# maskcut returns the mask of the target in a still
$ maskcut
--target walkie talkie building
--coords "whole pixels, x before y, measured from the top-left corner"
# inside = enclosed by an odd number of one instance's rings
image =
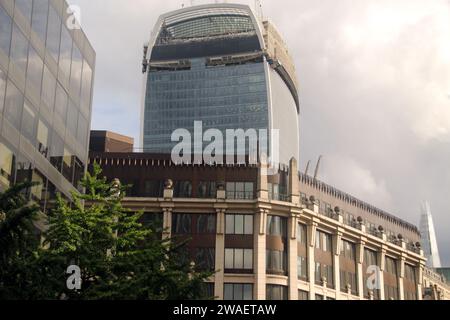
[[[286,46],[281,37],[272,24],[266,21],[260,21],[248,6],[225,3],[190,7],[165,14],[160,17],[152,34],[149,44],[145,49],[143,68],[145,75],[145,94],[142,113],[141,141],[146,152],[161,153],[170,153],[176,143],[171,141],[171,135],[175,129],[184,128],[193,133],[194,121],[203,121],[203,130],[218,129],[225,135],[225,130],[267,129],[269,133],[274,129],[279,129],[279,161],[286,164],[292,157],[299,158],[299,96],[294,64]],[[272,143],[269,139],[269,148],[273,148]]]

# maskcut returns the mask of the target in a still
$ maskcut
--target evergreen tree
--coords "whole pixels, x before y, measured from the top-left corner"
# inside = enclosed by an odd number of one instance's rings
[[[189,263],[180,258],[179,250],[187,244],[176,239],[161,240],[160,231],[154,225],[146,226],[140,223],[142,213],[135,213],[123,208],[121,203],[125,195],[126,187],[119,186],[115,183],[107,183],[105,178],[100,178],[101,170],[96,164],[92,175],[88,174],[81,182],[86,191],[84,195],[74,193],[71,206],[58,196],[56,208],[49,217],[49,229],[45,235],[45,246],[48,248],[43,255],[49,275],[56,280],[55,295],[75,299],[207,299],[202,289],[204,282],[212,273],[195,272]],[[81,268],[82,290],[72,291],[67,289],[65,280],[68,276],[65,271],[69,265],[77,265]]]
[[[26,299],[36,295],[35,289],[39,280],[34,271],[38,259],[39,239],[34,222],[38,219],[40,208],[35,204],[30,202],[26,195],[31,187],[36,184],[31,183],[22,183],[14,186],[0,194],[0,300],[9,299]]]

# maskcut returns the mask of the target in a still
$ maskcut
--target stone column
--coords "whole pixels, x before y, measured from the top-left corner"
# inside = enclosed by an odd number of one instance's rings
[[[299,213],[295,212],[291,212],[288,224],[289,235],[288,242],[289,279],[289,300],[298,300],[298,277],[297,260],[298,252],[297,245],[298,247],[297,241],[297,237],[298,219]]]
[[[423,271],[425,267],[425,265],[422,261],[419,266],[416,267],[416,272],[415,270],[416,275],[417,287],[416,292],[418,301],[423,299],[423,284],[424,286],[423,279]]]
[[[341,292],[340,289],[340,246],[342,239],[343,232],[342,231],[338,229],[338,231],[333,236],[333,271],[334,283],[336,294],[336,299],[339,300]]]
[[[385,260],[386,256],[386,250],[387,249],[383,248],[378,253],[378,260],[380,264],[380,273],[379,278],[378,276],[380,291],[379,289],[380,300],[385,300],[384,281]],[[387,235],[383,234],[383,240],[385,240],[386,236]]]
[[[290,160],[289,181],[289,190],[291,202],[295,205],[300,205],[299,181],[298,168],[297,161],[294,157]]]
[[[316,233],[318,222],[312,220],[307,227],[307,247],[308,269],[308,273],[310,289],[309,292],[310,296],[310,300],[315,300],[315,260],[314,256],[315,248],[315,241]]]
[[[359,243],[357,244],[356,248],[356,252],[357,274],[357,287],[360,300],[364,299],[364,285],[366,285],[364,282],[364,274],[367,270],[363,270],[364,251],[365,245],[365,239],[361,239]]]
[[[224,261],[225,239],[225,217],[226,209],[216,209],[217,214],[216,235],[215,258],[215,267],[216,271],[215,276],[215,295],[219,300],[223,300],[224,288]]]
[[[268,177],[267,179],[268,171],[268,164],[261,163],[259,167],[258,173],[257,190],[257,198],[262,200],[263,201],[268,201],[269,197],[268,188]]]
[[[170,178],[165,181],[165,185],[163,193],[164,202],[162,206],[163,216],[163,236],[162,234],[163,239],[170,239],[171,237],[172,219],[172,210],[174,206],[172,202],[173,198],[173,182]]]
[[[163,214],[163,231],[162,236],[163,240],[172,238],[171,237],[172,219],[172,207],[164,207],[162,208]]]
[[[266,228],[268,209],[260,208],[258,213],[255,217],[255,221],[254,250],[254,257],[255,265],[254,263],[255,281],[255,300],[265,300],[266,296]]]
[[[404,256],[403,256],[397,261],[398,277],[398,286],[399,296],[399,300],[404,300],[404,286],[405,266],[405,260],[406,260]]]

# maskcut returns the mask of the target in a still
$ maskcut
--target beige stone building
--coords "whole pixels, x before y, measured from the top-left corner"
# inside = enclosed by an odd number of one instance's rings
[[[290,166],[280,167],[279,174],[272,176],[264,176],[264,168],[249,165],[231,166],[187,165],[175,166],[167,156],[146,154],[92,153],[90,161],[99,163],[108,179],[118,178],[125,184],[133,185],[123,205],[131,209],[145,211],[147,220],[160,220],[164,230],[163,237],[187,237],[191,239],[186,254],[200,268],[217,271],[208,284],[210,292],[219,299],[236,300],[250,299],[263,300],[289,299],[294,300],[360,300],[364,299],[399,300],[449,299],[449,287],[441,277],[426,269],[424,256],[419,244],[420,235],[416,227],[316,180],[298,173],[296,161],[292,159]],[[172,182],[169,189],[165,183],[169,178]]]

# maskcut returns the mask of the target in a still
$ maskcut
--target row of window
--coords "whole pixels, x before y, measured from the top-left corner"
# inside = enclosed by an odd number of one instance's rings
[[[253,300],[253,284],[235,284],[225,283],[224,286],[224,300]],[[288,287],[284,286],[276,285],[266,285],[266,300],[288,300]],[[387,300],[398,300],[399,296],[397,287],[385,286],[385,295]],[[309,292],[302,290],[298,290],[298,300],[309,300]],[[405,290],[404,297],[405,300],[417,300],[417,294],[413,292],[406,292]],[[317,294],[315,295],[316,300],[323,300],[324,296]],[[333,300],[335,299],[327,297],[327,300]],[[356,283],[353,284],[356,286]]]
[[[254,183],[250,182],[226,182],[226,194],[228,199],[254,199]],[[217,195],[217,183],[214,181],[201,181],[197,183],[196,194],[196,198],[205,198],[214,199]],[[143,195],[149,197],[161,197],[164,189],[164,180],[152,180],[150,181],[145,181],[143,188]],[[191,181],[174,181],[174,197],[179,198],[192,198],[194,189]],[[136,190],[136,194],[140,191]]]
[[[24,176],[23,172],[28,172],[30,167],[33,167],[31,163],[22,156],[16,156],[19,154],[14,149],[0,142],[1,155],[0,170],[1,181],[3,185],[7,187],[16,183],[23,181],[22,177]],[[73,156],[64,149],[64,155],[52,157],[50,157],[50,161],[67,180],[71,182],[81,191],[81,187],[79,183],[84,174],[84,166],[80,160],[77,157]],[[44,155],[48,152],[41,142],[39,145],[39,151]],[[48,137],[45,125],[41,132],[41,137]]]
[[[344,224],[349,225],[347,226],[355,227],[359,225],[356,217],[352,213],[345,211],[341,210],[340,214],[343,216],[343,220]],[[319,206],[319,213],[327,216],[332,217],[333,215],[333,209],[332,205],[324,201],[316,200]],[[379,234],[378,226],[370,221],[365,220],[361,223],[366,226],[367,233],[375,234]],[[389,239],[396,239],[397,233],[387,229],[384,231]],[[303,202],[307,202],[309,197],[304,193],[300,193],[300,196]],[[404,241],[407,243],[411,242],[405,238]]]

